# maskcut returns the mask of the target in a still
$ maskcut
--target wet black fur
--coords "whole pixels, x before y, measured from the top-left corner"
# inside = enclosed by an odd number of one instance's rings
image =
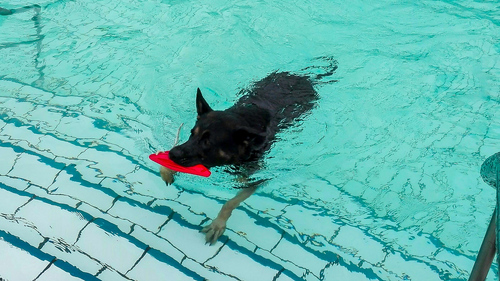
[[[231,107],[223,111],[214,111],[207,103],[198,88],[196,99],[196,106],[198,115],[196,123],[187,142],[171,149],[170,154],[171,159],[178,164],[185,166],[191,166],[201,164],[207,167],[226,165],[237,165],[257,160],[269,149],[278,131],[289,126],[304,113],[312,109],[318,97],[308,76],[295,75],[288,72],[271,73],[265,78],[255,83],[251,89],[243,92],[243,96]]]

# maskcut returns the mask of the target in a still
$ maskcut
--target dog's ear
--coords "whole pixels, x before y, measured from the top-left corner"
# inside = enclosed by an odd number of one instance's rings
[[[198,118],[202,115],[212,111],[212,109],[208,104],[202,95],[202,94],[199,88],[197,90],[196,103]]]
[[[264,132],[260,132],[252,128],[246,127],[239,127],[234,133],[234,138],[236,142],[237,143],[246,147],[253,149],[259,149],[263,147],[265,143],[266,139],[266,133]]]

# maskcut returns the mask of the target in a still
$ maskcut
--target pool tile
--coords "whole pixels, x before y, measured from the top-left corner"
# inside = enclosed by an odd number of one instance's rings
[[[28,100],[33,101],[41,103],[45,103],[54,97],[54,94],[51,93],[37,88],[26,85],[19,89],[17,97],[30,99]]]
[[[281,234],[276,229],[262,226],[261,224],[256,224],[259,222],[254,218],[250,217],[247,213],[239,209],[237,209],[232,212],[232,214],[228,222],[228,228],[243,236],[247,237],[247,239],[259,247],[267,250],[271,250],[281,239]],[[261,220],[265,222],[262,218]]]
[[[0,222],[1,230],[13,236],[17,237],[31,246],[36,248],[44,242],[45,238],[36,230],[36,226],[22,218],[0,215]]]
[[[61,170],[52,167],[44,163],[40,157],[26,153],[22,153],[17,160],[12,170],[7,174],[10,176],[22,178],[28,180],[32,183],[42,187],[46,188],[51,185],[54,181],[57,175]]]
[[[37,197],[42,198],[48,199],[49,201],[75,208],[76,208],[77,205],[81,203],[81,201],[77,199],[72,198],[66,195],[57,194],[53,194],[48,191],[48,190],[35,185],[30,185],[25,191],[37,196]]]
[[[200,225],[206,218],[206,216],[202,214],[198,214],[192,211],[190,206],[181,203],[174,200],[155,200],[151,206],[152,208],[161,207],[167,207],[173,210],[175,213],[180,215],[182,219],[189,223],[193,225]]]
[[[258,194],[254,194],[244,201],[243,205],[249,206],[251,208],[266,216],[271,216],[275,217],[281,215],[282,215],[283,211],[289,204],[277,201],[270,197],[262,196]]]
[[[473,267],[475,260],[469,257],[463,256],[458,256],[451,252],[447,249],[440,249],[435,255],[435,262],[439,262],[444,264],[443,268],[449,268],[449,272],[456,272],[456,274],[465,280],[469,278],[469,274]],[[489,269],[488,277],[497,276],[493,266]],[[488,280],[489,278],[485,279]]]
[[[56,257],[59,261],[64,261],[79,269],[80,271],[94,275],[98,273],[102,269],[103,265],[87,256],[85,253],[81,252],[79,248],[69,244],[65,244],[64,241],[59,241],[57,240],[53,241],[51,240],[46,242],[40,250],[50,255]],[[64,279],[52,279],[55,280],[66,280]]]
[[[283,214],[282,210],[286,210],[286,215],[292,222],[286,225],[277,224],[277,227],[285,228],[289,225],[298,231],[297,235],[301,235],[301,239],[309,239],[308,242],[313,240],[308,236],[315,233],[325,234],[324,233],[336,233],[338,230],[337,225],[332,226],[326,221],[320,220],[315,223],[310,223],[299,219],[306,217],[317,219],[316,213],[310,211],[306,208],[300,208],[300,206],[289,205],[282,203],[276,205],[280,207],[275,208],[276,204],[273,204],[273,199],[269,197],[269,205],[265,204],[251,203],[253,196],[243,204],[243,207],[238,209],[235,214],[230,220],[227,227],[233,227],[226,231],[226,235],[230,238],[230,242],[234,242],[243,249],[238,248],[238,250],[250,249],[255,248],[254,244],[245,239],[254,239],[256,232],[260,232],[261,228],[267,228],[267,221],[274,223],[272,218]],[[153,202],[152,207],[163,206],[161,205],[178,206],[179,211],[176,213],[183,215],[180,219],[177,215],[176,219],[183,228],[185,223],[187,223],[187,228],[193,228],[193,225],[197,225],[206,218],[205,211],[209,213],[213,219],[224,201],[205,197],[205,195],[197,194],[191,194],[193,200],[187,200],[187,204],[182,204],[185,202],[177,202],[166,200],[164,202],[175,203],[170,205],[158,200],[151,201],[156,198],[154,197],[173,199],[177,199],[177,192],[175,188],[168,187],[168,189],[160,190],[160,188],[164,188],[161,181],[159,187],[154,186],[150,189],[150,185],[155,181],[153,180],[141,181],[142,178],[147,177],[151,174],[158,180],[159,176],[155,175],[149,171],[141,171],[133,180],[130,173],[123,178],[117,180],[118,184],[122,185],[121,194],[131,198],[133,197],[140,198],[137,193],[141,193],[142,203]],[[461,264],[471,264],[473,260],[465,256],[456,256],[456,254],[451,253],[447,253],[447,255],[451,256],[451,262],[446,260],[447,256],[440,251],[439,258],[434,259],[433,252],[435,255],[435,245],[432,244],[436,238],[429,236],[416,237],[415,244],[410,236],[403,236],[399,241],[395,237],[402,235],[402,233],[394,233],[394,237],[385,232],[381,234],[377,233],[374,237],[382,236],[381,240],[387,239],[391,241],[389,244],[391,246],[404,248],[404,252],[402,251],[395,253],[403,255],[402,259],[406,261],[407,255],[416,255],[423,260],[417,262],[419,264],[437,268],[444,268],[452,270],[452,264],[455,272],[451,273],[453,277],[458,276],[461,278],[466,275],[466,272],[470,266],[454,266]],[[410,189],[405,189],[404,184],[406,179],[411,177],[412,179],[411,185],[413,186],[413,190],[409,190],[419,196],[422,190],[419,190],[418,183],[424,183],[429,186],[433,185],[437,187],[440,185],[424,177],[420,181],[418,180],[421,167],[418,171],[413,173],[406,173],[403,175],[400,170],[393,171],[392,170],[382,176],[373,178],[372,184],[378,182],[380,185],[387,182],[392,176],[397,175],[401,176],[396,180],[398,181],[391,182],[391,191],[397,192],[391,195],[394,196],[401,196],[402,192],[406,192]],[[339,245],[328,245],[323,248],[321,247],[313,247],[310,243],[303,245],[297,243],[303,250],[314,254],[313,250],[318,252],[315,253],[322,253],[326,248],[326,251],[333,251],[335,247],[344,249],[346,253],[342,253],[338,248],[335,253],[339,252],[344,261],[348,261],[354,264],[364,259],[363,268],[367,268],[373,265],[365,260],[365,254],[360,251],[353,251],[360,247],[354,247],[347,242],[347,244],[343,243],[345,240],[350,238],[350,234],[340,233],[340,237],[335,242]],[[157,236],[137,225],[133,226],[131,222],[120,223],[120,221],[126,221],[120,217],[125,216],[121,213],[116,213],[112,216],[101,212],[106,219],[108,221],[120,226],[119,227],[124,233],[133,229],[132,235],[138,229],[140,229],[145,233],[153,235],[144,240],[138,239],[142,241],[148,241]],[[256,255],[260,257],[264,257],[280,265],[285,265],[286,268],[291,268],[295,266],[298,269],[293,272],[297,272],[297,276],[303,276],[299,273],[301,268],[294,265],[289,261],[282,260],[280,255],[275,255],[275,253],[282,254],[276,248],[271,254],[265,250],[258,248],[255,252]],[[50,158],[49,153],[45,154],[35,151],[36,147],[43,149],[50,149],[50,146],[54,146],[50,154],[55,153],[57,144],[57,141],[51,140],[44,147],[37,145],[35,147],[30,147],[30,143],[18,137],[15,141],[10,140],[11,143],[18,143],[21,147],[37,153],[39,153]],[[45,190],[36,186],[32,185],[27,191],[37,195],[59,203],[63,201],[61,195],[47,194]],[[195,261],[189,258],[185,258],[181,252],[177,252],[175,260],[180,261],[184,259],[183,264],[186,268],[190,263],[193,267],[198,266],[196,272],[201,272],[207,268]],[[399,159],[408,153],[408,147],[399,147],[399,146],[391,152],[387,151],[383,153],[389,155],[386,159],[391,159],[395,161]],[[29,184],[21,179],[17,179],[10,177],[0,177],[0,182],[8,185],[12,184],[18,186],[15,188],[22,190]],[[362,241],[372,243],[370,242],[382,243],[371,236],[372,232],[368,233],[358,233],[358,236],[365,236],[360,238]],[[376,161],[366,161],[357,164],[357,168],[361,170],[365,170],[372,166],[378,165]],[[431,143],[437,140],[441,140],[441,145],[446,146],[446,144],[443,140],[447,129],[435,139],[431,137],[423,139],[425,141],[430,140]],[[374,270],[379,277],[385,280],[392,280],[384,278],[387,276],[387,271],[382,272],[377,263]],[[258,216],[266,218],[258,221],[259,226],[255,226],[253,214],[244,211],[248,209],[260,215]],[[50,136],[46,136],[32,132],[31,141],[36,142],[37,138],[43,139]],[[89,167],[81,166],[77,168],[82,168],[82,173],[87,173],[90,175],[95,166]],[[369,194],[365,192],[362,197],[365,199],[369,198],[371,203],[376,196],[376,192]],[[79,206],[81,207],[86,206],[88,210],[93,209],[93,214],[98,214],[100,211],[85,203],[84,203]],[[57,162],[66,163],[65,153],[62,149],[60,153],[63,157],[58,157]],[[319,231],[320,224],[327,224],[333,227],[332,229]],[[38,119],[29,113],[22,116],[15,117],[24,120],[23,118],[32,119]],[[306,273],[304,279],[309,280],[319,280],[316,276]],[[333,267],[326,266],[325,273],[329,273],[331,271],[335,271],[337,274],[337,269],[332,269],[335,267],[342,268],[336,265]],[[111,150],[121,151],[119,143],[108,147]],[[366,259],[371,261],[369,262],[377,261],[379,258],[369,254]],[[255,244],[264,245],[266,241],[260,242],[261,237],[257,237]],[[102,143],[106,141],[105,137],[101,140],[95,140],[92,145]],[[159,241],[164,241],[161,247],[165,247],[166,244],[170,245],[165,239],[158,237]],[[434,175],[439,175],[428,171],[429,165],[424,169],[424,173]],[[37,120],[28,120],[29,125],[37,125]],[[76,206],[79,202],[75,201],[72,203],[63,203],[71,206]],[[358,273],[349,271],[347,266],[346,269],[353,276],[358,277]],[[359,171],[358,176],[363,178],[368,176]],[[431,192],[425,195],[432,199],[433,197],[429,195],[433,193],[431,188]],[[371,222],[369,218],[364,220],[367,225]],[[435,165],[437,169],[442,169],[441,164]],[[166,190],[175,192],[171,193],[161,193]],[[49,245],[50,241],[45,243],[43,249]],[[90,201],[91,197],[85,196],[85,200]],[[341,269],[340,274],[346,274],[345,270]],[[31,107],[29,105],[22,105],[25,109]],[[428,215],[430,214],[417,214],[419,217]],[[394,222],[386,221],[387,224],[394,225]],[[354,208],[359,208],[359,205],[353,203]],[[96,184],[99,184],[102,178],[98,178]],[[23,134],[22,129],[18,133],[21,137]],[[26,130],[26,135],[30,135],[30,130]],[[0,127],[5,126],[2,122],[4,121],[0,121]],[[467,251],[472,247],[465,245]],[[110,272],[107,268],[102,274]],[[192,210],[189,206],[191,204],[195,205]],[[29,228],[30,225],[27,224],[22,227]],[[107,180],[113,180],[106,177],[103,183]],[[386,265],[382,262],[381,267],[386,267]],[[409,219],[404,222],[409,221],[408,223],[412,223],[411,219]],[[266,227],[264,227],[259,223],[265,223]],[[140,157],[137,157],[137,161],[141,162]],[[122,153],[117,158],[125,156]],[[397,264],[391,265],[389,267],[398,266]],[[283,273],[277,280],[281,280]],[[63,102],[64,96],[59,99]],[[311,190],[308,190],[308,194],[311,195]],[[352,256],[350,255],[355,252],[356,256]],[[16,101],[16,103],[22,104],[22,102]],[[6,165],[4,169],[7,169],[9,165]],[[384,211],[390,209],[384,207]],[[115,274],[120,278],[124,278],[117,274]],[[183,200],[190,196],[185,197],[181,198]],[[28,126],[21,126],[23,129]],[[339,239],[343,236],[346,239]],[[36,192],[36,190],[43,191],[41,192]],[[98,116],[95,113],[93,117]],[[156,204],[156,202],[161,202],[160,204]],[[10,224],[10,222],[4,224],[6,225]],[[466,142],[462,141],[461,145]],[[42,192],[46,193],[45,197]],[[66,138],[70,139],[73,137],[68,137]],[[366,141],[367,140],[362,140],[359,142]],[[138,165],[135,167],[143,167]],[[472,184],[477,185],[473,181]],[[321,198],[318,194],[317,198]],[[105,201],[109,201],[108,197]],[[430,231],[435,228],[433,226]],[[314,236],[317,238],[322,236]],[[162,243],[158,242],[158,246]],[[226,244],[225,248],[230,244]],[[345,249],[342,245],[346,245]],[[459,259],[463,257],[463,261]],[[9,113],[14,115],[14,112]],[[452,176],[449,174],[448,178]],[[160,197],[156,195],[161,194]],[[236,215],[236,213],[240,214],[242,215]],[[11,130],[12,126],[8,129]],[[67,146],[70,147],[71,143]],[[87,177],[91,180],[90,176]],[[171,208],[175,211],[174,207]],[[451,141],[457,141],[452,139]],[[133,171],[139,171],[136,169]],[[456,178],[454,175],[452,178]],[[224,195],[218,197],[224,197]],[[322,255],[319,255],[320,259]],[[392,269],[386,269],[389,271]],[[389,275],[393,277],[395,275]],[[84,144],[83,140],[81,143]],[[374,191],[375,189],[370,190]]]
[[[285,208],[283,212],[283,217],[293,220],[293,226],[296,231],[300,234],[313,233],[317,235],[322,235],[328,238],[336,234],[340,230],[341,226],[335,222],[333,217],[326,215],[328,214],[321,213],[314,209],[313,210],[306,208],[301,205],[290,205]],[[323,210],[320,212],[324,212]]]
[[[322,281],[319,278],[310,272],[306,273],[304,276],[303,275],[301,279],[307,281]]]
[[[72,96],[55,96],[49,101],[49,105],[55,105],[59,107],[71,107],[76,106],[80,104],[84,101],[84,97]]]
[[[181,193],[179,197],[175,200],[189,206],[191,206],[190,210],[196,213],[201,214],[205,214],[212,219],[216,218],[216,217],[220,210],[223,205],[223,203],[196,193],[191,193],[186,191]]]
[[[158,260],[154,257],[147,252],[138,263],[131,271],[125,275],[135,280],[144,280],[159,281],[163,280],[168,281],[173,280],[180,281],[199,280],[203,280],[200,278],[194,278],[187,275],[174,266]]]
[[[109,178],[105,178],[100,183],[101,187],[110,189],[119,195],[125,197],[143,204],[147,204],[156,198],[149,196],[145,196],[135,192],[133,186],[129,183],[116,179]]]
[[[65,110],[57,108],[49,108],[45,105],[38,105],[31,111],[24,116],[28,122],[34,123],[39,130],[51,131],[55,130],[64,114]]]
[[[9,187],[14,188],[18,190],[22,191],[26,189],[30,186],[30,183],[24,179],[8,176],[6,176],[0,175],[0,183],[1,183]]]
[[[158,171],[158,175],[153,173],[149,175],[153,177],[154,182],[162,188],[162,196],[161,198],[157,198],[153,204],[153,205],[158,206],[165,206],[173,202],[176,204],[183,204],[181,203],[176,201],[179,197],[183,190],[174,185],[166,185],[164,181],[161,178]]]
[[[138,110],[135,104],[129,102],[126,98],[115,96],[115,97],[95,99],[91,98],[86,100],[80,104],[82,113],[87,116],[98,119],[102,119],[103,114],[114,112],[111,114],[106,114],[106,121],[113,125],[117,125],[121,127],[123,123],[136,122],[141,122],[140,118],[143,114]],[[131,148],[135,146],[130,142],[131,138],[122,138],[122,142],[114,143],[124,147],[129,147]],[[114,135],[116,137],[122,133],[132,133],[127,130],[120,132],[109,130],[109,135]],[[98,91],[109,87],[108,85],[100,84]],[[146,130],[142,131],[146,133]],[[131,144],[129,145],[123,145],[125,144]]]
[[[407,253],[413,256],[433,256],[437,253],[438,249],[436,245],[432,243],[429,235],[424,234],[409,230],[407,231],[397,231],[392,229],[388,229],[379,234],[379,235],[383,236],[385,240],[393,241]]]
[[[179,263],[187,256],[183,253],[172,244],[164,238],[161,237],[151,232],[146,230],[140,226],[134,226],[131,236],[141,241],[147,242],[148,246],[161,252],[167,255],[175,260]]]
[[[86,147],[81,147],[64,140],[58,139],[50,135],[46,135],[39,138],[40,142],[36,145],[37,149],[42,151],[46,151],[50,153],[55,156],[58,156],[66,158],[77,158],[81,153],[87,149]]]
[[[346,225],[340,228],[340,230],[332,241],[332,243],[338,245],[345,251],[352,253],[359,258],[367,261],[372,264],[376,264],[382,262],[385,257],[384,247],[381,243],[374,240],[370,237],[365,234],[364,232],[357,228]]]
[[[96,277],[100,280],[121,281],[128,281],[132,280],[126,277],[112,269],[106,268]]]
[[[256,249],[255,254],[282,266],[287,269],[290,273],[290,274],[294,274],[296,276],[305,276],[308,270],[308,269],[299,266],[291,261],[287,260],[283,257],[275,255],[265,250],[260,249]]]
[[[129,150],[134,150],[136,145],[136,140],[128,136],[124,135],[120,133],[110,131],[101,139],[104,141],[109,145],[118,148]],[[133,155],[138,155],[138,153],[134,151],[132,151],[134,152],[129,154]]]
[[[223,281],[231,281],[240,280],[242,279],[238,279],[234,276],[231,276],[224,273],[225,272],[217,271],[219,270],[210,266],[201,264],[188,258],[182,262],[182,265],[192,271],[201,276],[206,280]]]
[[[228,242],[231,242],[236,244],[242,250],[248,250],[249,252],[253,252],[259,249],[257,245],[250,241],[249,242],[249,237],[246,236],[248,235],[241,235],[243,234],[230,229],[226,229],[223,235],[227,236],[229,238]],[[262,251],[269,253],[267,249]]]
[[[417,275],[420,280],[441,280],[441,279],[438,273],[430,268],[429,266],[423,262],[413,259],[409,260],[405,258],[398,252],[388,254],[384,263],[385,267],[389,269],[394,273],[398,275],[398,277],[403,279],[408,278],[413,278]]]
[[[22,195],[18,194],[8,191],[5,189],[0,188],[0,214],[14,214],[15,211],[24,204],[28,202],[31,198],[30,196],[26,195]]]
[[[41,274],[42,275],[35,280],[40,281],[52,281],[56,280],[73,281],[84,281],[86,280],[71,275],[71,274],[63,270],[56,266],[56,265],[52,264],[48,269]]]
[[[295,280],[290,277],[286,274],[284,273],[282,273],[278,276],[279,277],[274,280],[277,281],[295,281],[296,279]]]
[[[45,237],[52,239],[58,240],[58,239],[66,241],[68,243],[73,243],[77,238],[81,229],[88,223],[79,213],[66,210],[58,206],[52,205],[42,201],[35,199],[24,206],[16,213],[16,217],[22,218],[29,223],[34,225],[39,232]]]
[[[9,116],[13,115],[17,117],[18,116],[22,116],[30,112],[34,109],[34,105],[30,103],[22,102],[21,103],[18,99],[10,98],[0,98],[0,100],[1,104],[0,109],[3,109],[7,111]]]
[[[241,252],[225,246],[221,250],[216,256],[205,263],[206,265],[215,267],[219,270],[229,275],[234,276],[242,280],[251,281],[272,280],[278,274],[278,270],[264,265],[258,262]],[[244,264],[246,266],[240,266]]]
[[[498,121],[499,119],[498,117],[494,117],[492,121],[491,127],[488,127],[487,133],[486,136],[491,139],[496,139],[496,140],[500,139],[500,122]],[[478,135],[477,137],[479,137]]]
[[[156,213],[151,210],[146,209],[137,204],[131,205],[132,201],[128,200],[124,200],[121,198],[115,202],[113,206],[108,212],[110,215],[123,218],[143,227],[148,230],[157,233],[162,225],[167,221],[169,214],[162,214]]]
[[[153,197],[159,199],[168,199],[177,198],[178,190],[173,186],[166,186],[165,182],[160,178],[159,174],[154,174],[147,170],[140,168],[138,165],[136,170],[130,173],[126,174],[126,181],[134,186],[134,191],[140,194]]]
[[[113,216],[94,207],[87,203],[83,202],[77,207],[78,210],[90,215],[93,219],[102,219],[116,226],[121,231],[124,233],[130,233],[133,228],[133,223],[124,218]]]
[[[113,178],[122,177],[132,172],[136,169],[136,165],[135,165],[122,156],[113,152],[109,151],[99,151],[95,149],[89,148],[79,155],[79,159],[84,159],[92,163],[89,166],[90,168],[98,170],[100,178],[107,177]]]
[[[29,128],[29,126],[21,125],[22,126],[17,126],[11,123],[7,123],[3,128],[0,135],[0,139],[8,143],[17,143],[22,142],[29,145],[34,145],[38,143],[41,136],[33,133]],[[28,148],[30,146],[24,146]]]
[[[5,175],[11,170],[14,165],[15,161],[16,161],[20,154],[20,153],[14,151],[12,148],[8,147],[1,147],[0,145],[0,154],[2,158],[2,161],[0,161],[0,175]]]
[[[33,280],[48,266],[50,262],[45,260],[41,260],[24,250],[14,246],[0,237],[0,252],[3,257],[9,257],[7,258],[2,258],[2,262],[0,264],[0,278],[10,281],[19,280]]]
[[[205,242],[204,234],[199,232],[199,229],[194,229],[180,225],[176,220],[170,220],[161,230],[158,235],[166,239],[187,256],[195,260],[200,263],[204,262],[215,255],[223,245],[220,241],[223,241],[224,237],[211,246],[206,245]]]
[[[323,279],[326,280],[342,280],[357,281],[361,281],[378,280],[376,279],[372,279],[368,278],[365,274],[359,272],[355,272],[351,271],[347,268],[339,265],[333,264],[333,265],[325,269]],[[430,279],[425,279],[428,280],[432,280]]]
[[[63,134],[67,136],[79,139],[92,139],[90,140],[100,139],[106,134],[106,130],[96,129],[94,123],[94,119],[78,114],[74,117],[63,117],[60,122],[56,129],[58,133]]]
[[[235,243],[239,247],[241,247],[249,251],[254,253],[256,258],[266,260],[262,263],[270,264],[274,264],[278,268],[282,267],[287,269],[289,275],[296,277],[299,276],[307,276],[307,268],[301,268],[295,264],[289,261],[285,260],[280,257],[273,254],[267,250],[261,248],[249,241],[248,241],[246,236],[241,236],[241,235],[230,230],[226,230],[225,234],[229,237],[230,241]],[[244,251],[242,249],[237,251]],[[313,278],[312,276],[308,278]]]
[[[104,264],[108,265],[124,275],[137,262],[144,252],[145,250],[132,243],[127,239],[112,232],[106,231],[94,223],[90,223],[81,233],[81,236],[75,244],[77,246],[84,252],[93,258]]]
[[[8,97],[15,96],[23,86],[23,85],[12,81],[4,80],[0,80],[0,96],[6,96]]]
[[[319,276],[322,269],[325,268],[328,262],[319,258],[312,253],[304,249],[301,245],[293,243],[286,239],[281,239],[278,245],[273,249],[272,253],[277,256],[284,260],[291,262],[300,267],[306,268],[310,270],[315,276]]]
[[[69,160],[66,158],[56,158],[55,160],[59,162],[65,162],[68,166],[70,165],[76,170],[81,177],[81,180],[85,181],[89,183],[98,185],[103,181],[100,170],[90,167],[96,163],[94,161],[82,160],[81,159],[75,160],[73,159]]]
[[[115,198],[109,195],[102,191],[90,186],[85,186],[76,181],[72,179],[73,175],[67,174],[69,173],[64,170],[60,172],[52,185],[50,185],[49,190],[51,194],[58,194],[65,195],[72,198],[76,200],[83,201],[103,211],[108,210],[112,205]]]

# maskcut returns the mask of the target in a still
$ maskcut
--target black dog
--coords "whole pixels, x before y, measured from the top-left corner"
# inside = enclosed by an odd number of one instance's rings
[[[293,121],[313,107],[318,98],[317,94],[309,77],[296,75],[286,72],[273,73],[260,81],[255,83],[252,89],[242,93],[244,94],[235,105],[223,111],[214,111],[207,103],[198,88],[196,99],[197,121],[187,142],[171,149],[170,158],[179,165],[190,166],[201,164],[207,167],[226,165],[243,165],[256,162],[270,147],[278,131],[291,125]],[[227,221],[234,209],[254,192],[257,187],[255,183],[243,189],[233,198],[224,204],[216,219],[201,231],[206,232],[206,241],[212,244],[221,236],[225,229]]]

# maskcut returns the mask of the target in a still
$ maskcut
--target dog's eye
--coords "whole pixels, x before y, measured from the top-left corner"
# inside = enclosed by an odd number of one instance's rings
[[[200,129],[198,128],[200,127],[193,127],[195,128],[191,129],[191,134],[193,135],[197,135],[198,134]]]
[[[210,146],[210,133],[208,132],[204,132],[201,137],[200,140],[201,145],[206,148]]]

